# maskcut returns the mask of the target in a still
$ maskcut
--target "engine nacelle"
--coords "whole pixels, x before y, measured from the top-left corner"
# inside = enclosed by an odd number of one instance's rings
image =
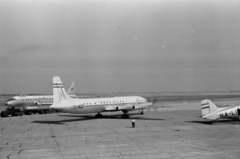
[[[154,105],[151,103],[143,103],[135,105],[135,109],[142,109],[149,108],[147,107]]]
[[[46,110],[50,109],[50,106],[24,106],[24,108],[22,109],[27,110]]]
[[[128,105],[126,105],[118,106],[118,110],[125,110],[134,109],[136,107],[134,105],[130,104]]]
[[[37,106],[24,106],[24,110],[39,110],[39,107]]]

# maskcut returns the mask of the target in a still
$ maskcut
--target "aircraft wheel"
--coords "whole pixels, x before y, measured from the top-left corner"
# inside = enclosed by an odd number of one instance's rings
[[[129,118],[129,115],[125,114],[121,116],[123,117],[121,118]]]
[[[97,118],[101,118],[102,116],[103,115],[99,113],[94,116]]]
[[[128,111],[122,111],[123,113],[122,118],[129,118]]]

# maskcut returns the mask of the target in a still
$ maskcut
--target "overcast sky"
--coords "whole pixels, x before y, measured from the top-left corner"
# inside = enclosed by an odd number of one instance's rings
[[[34,93],[52,93],[52,76],[60,76],[67,90],[73,81],[77,81],[77,93],[96,93],[129,92],[194,91],[219,91],[240,90],[240,0],[234,0],[117,0],[16,0],[0,0],[0,93],[19,93],[23,94]]]

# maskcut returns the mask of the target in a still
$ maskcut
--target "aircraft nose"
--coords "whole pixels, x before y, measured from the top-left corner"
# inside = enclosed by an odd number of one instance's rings
[[[15,101],[8,101],[4,103],[6,106],[10,107],[15,106],[16,102],[15,104]]]

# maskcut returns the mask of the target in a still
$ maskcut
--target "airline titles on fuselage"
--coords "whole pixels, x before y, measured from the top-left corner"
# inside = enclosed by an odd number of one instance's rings
[[[225,112],[221,113],[219,113],[220,118],[225,118],[233,116],[237,116],[238,114],[237,110],[236,109],[234,114],[234,111]]]

